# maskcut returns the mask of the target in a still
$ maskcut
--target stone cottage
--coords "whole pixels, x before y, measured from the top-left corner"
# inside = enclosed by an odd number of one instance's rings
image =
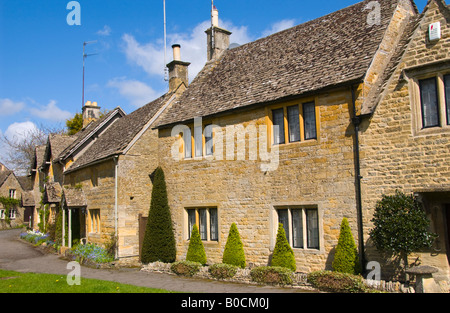
[[[355,239],[360,238],[361,226],[358,222],[361,211],[359,201],[356,146],[358,129],[355,133],[354,118],[361,113],[360,102],[378,86],[413,18],[418,14],[413,1],[401,0],[384,0],[375,2],[364,1],[328,15],[244,45],[227,50],[230,32],[219,27],[217,20],[207,32],[208,63],[187,89],[158,122],[160,163],[165,173],[177,244],[177,257],[182,260],[186,255],[192,226],[197,223],[205,247],[208,263],[220,263],[231,223],[236,223],[243,241],[247,262],[262,265],[269,263],[274,246],[279,222],[284,228],[289,242],[294,251],[298,270],[306,272],[325,268],[330,269],[339,234],[340,223],[344,217],[348,217]]]
[[[18,177],[1,163],[0,164],[0,196],[4,199],[13,199],[18,200],[18,205],[11,208],[5,207],[1,201],[0,204],[0,229],[10,228],[11,227],[20,226],[29,221],[29,212],[25,216],[25,210],[22,204],[21,200],[24,193],[24,188],[21,183]]]
[[[153,128],[155,122],[174,101],[181,95],[188,85],[188,63],[180,60],[180,45],[173,45],[174,60],[168,64],[169,72],[169,89],[166,94],[119,119],[101,134],[72,162],[66,162],[64,173],[64,188],[68,189],[78,188],[83,194],[84,207],[80,210],[81,205],[71,207],[71,211],[80,211],[80,217],[82,221],[79,225],[82,235],[87,241],[103,245],[116,241],[116,257],[125,262],[138,262],[140,250],[140,239],[145,229],[145,221],[142,217],[148,215],[152,186],[151,175],[158,165],[158,131]],[[59,157],[63,162],[68,157]]]
[[[361,102],[360,144],[361,158],[361,181],[364,235],[368,259],[384,262],[377,258],[367,233],[372,226],[371,219],[376,202],[381,199],[382,194],[393,194],[397,189],[409,194],[414,193],[424,205],[427,215],[431,222],[431,231],[439,235],[432,249],[411,256],[410,265],[419,260],[421,264],[437,267],[440,271],[434,275],[437,280],[448,280],[450,276],[450,232],[450,81],[450,10],[443,0],[430,0],[422,14],[411,19],[389,68],[385,72],[376,91],[376,96],[364,98]],[[382,269],[389,268],[382,265]]]

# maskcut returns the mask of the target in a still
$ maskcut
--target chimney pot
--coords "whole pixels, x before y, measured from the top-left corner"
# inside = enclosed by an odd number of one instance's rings
[[[219,14],[217,9],[214,5],[214,7],[212,11],[212,26],[215,27],[219,27],[219,16],[218,16]]]
[[[177,61],[181,61],[181,57],[180,46],[179,44],[174,44],[173,46],[172,44],[173,52],[173,60]]]

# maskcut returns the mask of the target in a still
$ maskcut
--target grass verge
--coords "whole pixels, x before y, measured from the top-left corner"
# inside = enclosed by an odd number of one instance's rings
[[[20,273],[20,272],[1,270],[0,268],[0,293],[172,293],[166,290],[143,287],[117,283],[118,282],[105,281],[93,279],[81,278],[81,285],[69,285],[66,280],[66,276],[62,275],[52,274]]]

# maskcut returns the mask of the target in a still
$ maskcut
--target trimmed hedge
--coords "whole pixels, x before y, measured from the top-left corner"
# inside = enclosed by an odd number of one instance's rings
[[[195,275],[199,271],[202,266],[202,264],[197,262],[185,261],[180,261],[172,263],[171,267],[170,267],[172,271],[173,272],[178,275],[191,277]]]
[[[289,269],[295,272],[296,270],[296,264],[294,255],[293,251],[288,242],[286,236],[283,225],[280,222],[279,225],[277,235],[276,242],[272,258],[271,265],[275,267],[284,267]]]
[[[203,243],[201,239],[199,231],[197,225],[193,225],[192,232],[186,257],[186,261],[197,262],[203,264],[201,265],[205,265],[207,261],[206,255]]]
[[[242,242],[236,224],[232,223],[224,250],[222,262],[228,264],[241,267],[241,268],[245,268],[246,264],[245,256]]]
[[[271,266],[261,266],[252,269],[250,273],[251,279],[255,282],[261,284],[268,284],[291,285],[293,282],[293,271],[285,267]]]
[[[364,293],[369,291],[369,288],[366,287],[361,276],[344,273],[328,271],[323,270],[319,271],[312,272],[307,275],[307,280],[313,287],[323,291],[341,293]]]
[[[234,277],[237,272],[238,266],[231,265],[229,264],[214,264],[210,266],[208,270],[212,277],[216,279],[225,279]]]
[[[341,224],[340,233],[333,262],[332,261],[333,270],[337,272],[353,274],[357,275],[361,273],[361,267],[358,254],[357,247],[354,240],[347,218],[343,218]]]

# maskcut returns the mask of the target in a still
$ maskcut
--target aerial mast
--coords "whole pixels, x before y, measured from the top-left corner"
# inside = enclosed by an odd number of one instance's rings
[[[87,44],[95,43],[98,41],[96,40],[94,41],[83,42],[83,72],[82,89],[82,107],[83,107],[85,102],[84,101],[84,94],[85,76],[85,59],[89,56],[95,55],[98,53],[90,54],[86,54],[85,52],[85,48]]]

